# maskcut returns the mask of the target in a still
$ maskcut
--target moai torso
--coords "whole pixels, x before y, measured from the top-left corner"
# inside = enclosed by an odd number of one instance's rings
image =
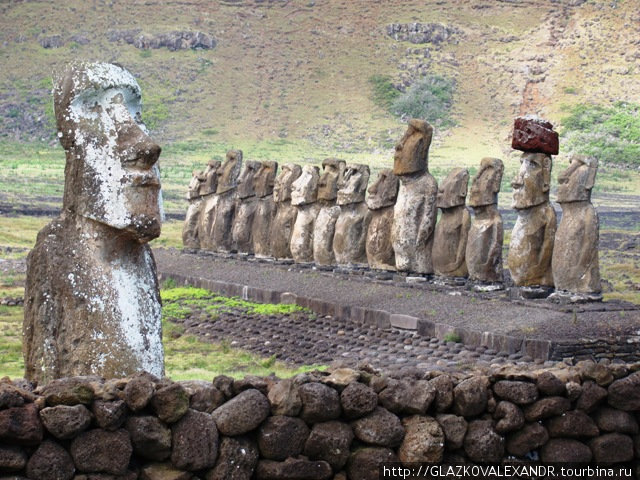
[[[236,196],[236,209],[233,222],[232,234],[232,238],[234,249],[240,253],[253,254],[253,243],[252,236],[253,223],[258,203],[254,187],[254,178],[261,166],[260,162],[254,161],[247,161],[239,178]]]
[[[216,193],[218,182],[218,171],[221,166],[221,162],[212,160],[208,164],[203,174],[204,180],[201,184],[199,192],[202,201],[199,215],[197,229],[200,249],[213,250],[211,236],[215,219],[215,208],[217,204],[217,197]]]
[[[231,150],[227,152],[227,156],[219,171],[218,178],[218,186],[216,191],[215,216],[212,226],[210,237],[210,249],[222,252],[230,252],[233,248],[233,242],[232,231],[236,208],[237,186],[237,182],[242,164],[242,151],[238,150]]]
[[[197,249],[200,245],[198,231],[198,225],[203,204],[202,198],[199,194],[200,186],[203,182],[203,172],[194,171],[188,188],[187,199],[189,203],[185,217],[185,220],[182,231],[182,241],[185,248]]]
[[[434,270],[436,274],[445,277],[466,277],[468,272],[465,259],[467,238],[470,225],[470,216],[465,204],[469,174],[466,169],[457,168],[452,170],[442,183],[438,192],[437,201],[437,207],[441,209],[442,213],[435,229],[432,253]]]
[[[270,256],[279,259],[292,259],[290,247],[291,237],[298,210],[295,206],[291,204],[291,196],[292,184],[301,174],[302,170],[300,166],[295,164],[286,164],[282,166],[281,173],[277,176],[275,181],[273,195],[276,208],[276,212],[270,227]]]
[[[276,205],[273,197],[274,184],[278,166],[277,162],[269,161],[261,162],[261,166],[254,180],[254,187],[257,199],[257,205],[252,226],[252,232],[253,250],[256,257],[267,257],[271,255],[270,236],[270,229],[276,210]]]
[[[314,262],[318,265],[329,266],[335,264],[335,258],[333,248],[333,244],[336,222],[340,213],[340,208],[336,203],[339,188],[342,184],[344,171],[346,165],[344,161],[336,159],[326,159],[323,163],[323,171],[320,177],[318,187],[318,204],[319,208],[314,227],[313,248],[313,254]]]
[[[296,263],[305,263],[313,261],[313,243],[315,220],[318,214],[319,206],[317,203],[317,194],[319,175],[319,168],[314,166],[305,165],[300,176],[292,185],[292,194],[291,192],[292,203],[297,209],[297,213],[291,236],[290,247],[292,257]]]
[[[390,270],[395,270],[395,257],[391,240],[391,235],[393,220],[393,212],[398,192],[399,183],[398,177],[393,174],[392,170],[388,169],[380,172],[376,182],[368,189],[369,195],[366,201],[369,209],[369,225],[367,231],[366,246],[367,260],[370,267],[375,269]]]

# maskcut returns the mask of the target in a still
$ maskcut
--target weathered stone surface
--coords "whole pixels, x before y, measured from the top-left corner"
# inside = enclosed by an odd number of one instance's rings
[[[132,452],[132,446],[128,432],[122,429],[112,432],[105,431],[100,429],[94,429],[81,434],[72,441],[70,448],[70,452],[76,467],[80,472],[106,473],[116,475],[126,474]]]
[[[254,178],[254,188],[257,199],[257,203],[252,226],[251,236],[253,244],[253,252],[258,257],[267,257],[271,255],[270,238],[270,231],[272,222],[276,212],[276,207],[273,194],[274,186],[278,165],[278,163],[273,161],[262,161],[259,169]]]
[[[607,390],[604,388],[591,381],[587,381],[582,385],[582,389],[576,403],[576,408],[584,411],[590,413],[607,398]]]
[[[635,435],[639,433],[639,428],[637,420],[631,413],[606,407],[601,407],[594,415],[595,422],[600,430],[607,432],[614,432]]]
[[[0,386],[0,409],[3,409],[22,406],[25,402],[24,394],[26,394],[31,397],[33,397],[32,393],[29,395],[28,392],[22,390],[10,384],[2,383]],[[29,399],[33,402],[33,398]]]
[[[185,217],[185,221],[183,225],[182,236],[183,246],[190,248],[199,248],[200,244],[198,236],[198,226],[202,209],[204,203],[199,194],[200,186],[204,181],[203,172],[199,172],[195,169],[192,173],[192,178],[188,186],[187,199],[189,203]]]
[[[171,463],[179,469],[194,471],[214,467],[217,458],[219,439],[216,423],[211,415],[193,410],[189,410],[178,422],[172,425],[172,442]]]
[[[483,412],[487,404],[488,398],[487,385],[488,387],[488,379],[485,377],[473,377],[463,381],[456,385],[453,391],[454,395],[454,402],[453,409],[456,414],[466,417],[471,417],[479,414]]]
[[[333,241],[335,234],[335,226],[340,214],[340,207],[334,203],[334,200],[318,200],[318,212],[314,223],[313,242],[313,259],[316,264],[328,266],[336,264],[333,248]]]
[[[225,252],[231,250],[233,246],[232,230],[236,209],[236,203],[238,180],[242,166],[243,155],[241,150],[228,150],[225,159],[218,171],[218,184],[216,192],[215,215],[213,222],[210,228],[210,232],[206,239],[201,239],[201,247],[209,250],[213,250]]]
[[[71,377],[67,378],[56,379],[50,382],[42,389],[41,394],[45,399],[47,406],[65,405],[90,404],[94,398],[94,391],[89,378],[85,377]]]
[[[631,461],[634,457],[634,448],[632,439],[629,436],[618,433],[609,433],[593,439],[589,442],[589,446],[593,454],[594,461],[598,463],[618,463]]]
[[[231,234],[234,249],[241,253],[253,253],[253,240],[251,236],[253,228],[253,223],[257,206],[257,200],[254,187],[254,179],[256,175],[261,167],[261,163],[256,161],[247,161],[239,177],[236,200],[236,207]]]
[[[14,446],[0,445],[0,472],[16,472],[21,470],[27,465],[27,455],[22,448]]]
[[[369,387],[361,383],[352,383],[343,390],[340,395],[340,400],[344,417],[348,419],[354,419],[359,418],[373,411],[376,407],[378,403],[378,397],[375,391]]]
[[[73,480],[138,480],[138,478],[148,478],[139,476],[139,472],[134,470],[135,471],[128,471],[124,474],[120,475],[114,475],[101,473],[97,473],[79,474],[73,477]],[[159,480],[165,480],[165,478],[159,476]],[[168,477],[171,479],[174,477]],[[189,479],[190,477],[186,477]]]
[[[127,405],[123,400],[107,401],[97,400],[92,403],[92,412],[98,426],[103,429],[112,431],[120,428],[126,419],[127,413]]]
[[[246,375],[241,379],[237,379],[233,380],[232,390],[235,396],[243,391],[251,389],[255,389],[259,391],[265,395],[267,395],[269,388],[273,381],[270,377],[261,377],[254,375]]]
[[[538,375],[536,382],[536,386],[541,393],[545,395],[552,396],[564,395],[566,392],[566,384],[551,372],[545,371]]]
[[[273,460],[284,460],[288,457],[293,457],[302,453],[306,441],[309,436],[310,431],[305,422],[299,418],[284,416],[271,416],[266,419],[259,428],[257,439],[259,449],[262,457]]]
[[[621,410],[630,411],[635,411],[640,410],[640,372],[635,372],[627,377],[614,381],[608,388],[608,403],[613,407]]]
[[[429,384],[434,388],[436,394],[433,402],[436,412],[446,412],[453,404],[453,389],[454,387],[453,382],[450,376],[443,374],[429,380]]]
[[[10,444],[17,445],[37,445],[42,441],[43,435],[43,428],[39,418],[37,407],[33,404],[28,404],[22,407],[17,407],[5,409],[0,411],[0,441]]]
[[[388,410],[395,413],[416,414],[425,414],[437,394],[432,384],[425,380],[408,381],[404,380],[399,381],[391,380],[386,388],[379,393],[379,403]]]
[[[323,461],[311,461],[303,459],[298,459],[290,458],[283,462],[279,462],[271,460],[260,460],[257,465],[256,476],[257,480],[327,480],[332,478],[332,470],[328,463]]]
[[[218,389],[224,396],[227,400],[235,396],[235,394],[233,389],[234,379],[228,376],[224,375],[218,375],[213,379],[213,383],[214,387]]]
[[[191,480],[194,476],[189,472],[187,472],[177,469],[168,463],[155,463],[144,466],[141,470],[140,475],[140,480]]]
[[[570,401],[566,398],[562,397],[545,397],[526,407],[524,410],[525,419],[530,422],[536,421],[547,418],[564,414],[566,412],[570,409],[571,405]]]
[[[126,424],[126,429],[129,433],[133,448],[135,454],[147,459],[159,461],[167,459],[171,453],[171,430],[157,418],[149,415],[128,417]]]
[[[560,462],[565,463],[587,463],[591,461],[592,457],[591,449],[583,443],[573,439],[557,438],[552,438],[541,448],[541,460],[546,463]]]
[[[434,418],[418,415],[404,418],[402,422],[406,432],[403,440],[398,450],[398,456],[401,462],[405,463],[414,462],[420,462],[437,463],[442,461],[444,451],[445,437],[444,433],[438,422]]]
[[[433,235],[437,214],[435,205],[437,192],[437,183],[428,170],[428,151],[434,129],[425,121],[412,119],[404,136],[396,146],[393,173],[399,176],[401,182],[395,206],[391,237],[394,250],[397,270],[414,272],[426,274],[433,273],[432,256]]]
[[[559,151],[559,138],[557,132],[553,131],[553,127],[551,123],[535,116],[528,116],[524,117],[518,117],[515,119],[512,140],[512,148],[520,151],[542,153],[550,155],[557,155]]]
[[[262,393],[255,389],[250,389],[241,393],[223,405],[217,408],[212,414],[218,429],[224,435],[232,436],[243,434],[255,429],[266,419],[270,411],[270,405],[268,400]]]
[[[297,208],[297,213],[291,236],[290,246],[292,258],[298,263],[313,262],[313,244],[315,221],[320,207],[317,203],[317,194],[319,175],[319,170],[317,166],[305,165],[300,176],[293,182],[291,192],[291,204]]]
[[[170,424],[175,422],[181,418],[187,411],[189,407],[189,396],[186,390],[178,383],[173,383],[156,391],[151,400],[151,404],[159,419]]]
[[[143,125],[139,125],[141,106],[140,88],[132,75],[118,65],[101,63],[89,64],[75,64],[59,78],[54,89],[54,104],[60,140],[67,157],[63,214],[43,228],[28,258],[25,297],[24,341],[26,377],[43,384],[54,378],[77,375],[98,375],[106,377],[122,377],[142,369],[160,376],[164,372],[161,332],[161,308],[153,254],[146,243],[159,235],[162,215],[158,160],[161,148],[149,138]]]
[[[270,403],[272,415],[283,415],[294,416],[298,415],[302,407],[302,401],[298,389],[299,388],[291,379],[283,379],[272,386],[268,393],[268,399]]]
[[[494,419],[497,420],[495,427],[496,432],[503,434],[518,430],[524,425],[525,421],[524,414],[518,406],[508,401],[500,401],[497,405],[493,415]]]
[[[43,424],[47,430],[55,437],[61,439],[69,439],[73,438],[88,428],[92,420],[92,416],[88,409],[83,405],[68,406],[64,405],[59,405],[54,407],[48,407],[41,410],[39,414]]]
[[[471,217],[465,206],[469,174],[467,169],[453,168],[439,187],[436,201],[436,205],[442,212],[440,219],[436,225],[435,229],[432,254],[433,260],[434,272],[438,275],[446,277],[465,277],[468,273],[465,258],[467,238],[471,223]]]
[[[271,224],[269,237],[271,242],[270,256],[280,259],[292,258],[290,248],[291,237],[297,214],[297,208],[291,204],[291,195],[292,185],[301,174],[302,169],[299,165],[293,164],[284,164],[279,175],[276,178],[274,186],[273,197],[276,204],[276,214]]]
[[[336,368],[331,370],[329,375],[320,379],[321,382],[335,389],[340,392],[349,385],[356,382],[360,379],[361,375],[359,371],[349,368]]]
[[[537,449],[545,444],[549,438],[549,434],[545,428],[538,423],[530,423],[520,430],[510,435],[507,440],[506,445],[506,449],[509,453],[520,457],[524,457],[529,452]]]
[[[504,438],[496,433],[492,427],[492,422],[489,420],[475,420],[470,422],[464,440],[464,449],[470,459],[475,462],[496,463],[500,462],[504,454]]]
[[[143,409],[148,405],[155,391],[155,384],[151,379],[145,376],[134,376],[127,384],[124,390],[124,399],[130,409],[135,412]]]
[[[189,408],[199,411],[210,413],[225,402],[224,396],[212,383],[205,381],[191,380],[193,381],[181,381],[180,384],[187,392],[189,396]]]
[[[532,403],[538,399],[538,391],[535,384],[527,382],[517,381],[502,380],[495,383],[493,387],[493,390],[496,395],[501,398],[512,402],[518,405],[524,405]]]
[[[348,425],[337,421],[331,421],[329,422],[319,423],[314,425],[304,447],[304,455],[308,457],[312,460],[325,460],[331,467],[335,473],[344,467],[349,457],[350,451],[349,449],[354,437],[352,430]]]
[[[61,445],[49,440],[45,440],[30,458],[27,465],[26,471],[27,475],[30,479],[46,480],[72,480],[75,470],[74,464],[69,454]]]
[[[299,392],[302,402],[302,410],[299,417],[309,424],[318,423],[333,420],[339,417],[341,412],[340,401],[337,391],[325,385],[315,382],[303,384],[299,388]]]
[[[366,240],[366,252],[369,266],[374,269],[395,270],[395,256],[391,239],[391,234],[393,222],[393,212],[398,193],[399,185],[398,177],[394,175],[391,169],[386,169],[379,172],[378,177],[368,190],[369,195],[366,200],[370,217]]]
[[[205,480],[247,480],[251,479],[257,464],[259,456],[259,452],[255,442],[244,436],[236,437],[222,437],[220,444],[219,455],[215,467],[206,474]]]
[[[352,422],[353,432],[358,439],[366,443],[373,445],[389,447],[395,447],[401,444],[405,431],[400,420],[397,416],[383,408],[377,407],[373,412],[363,417]]]
[[[398,462],[399,460],[395,453],[391,449],[379,447],[368,447],[359,449],[350,455],[346,469],[349,479],[354,480],[375,480],[379,478],[379,467],[381,463]]]
[[[463,441],[467,431],[468,425],[467,421],[463,417],[451,414],[442,413],[435,416],[436,420],[442,429],[446,442],[445,444],[448,450],[455,450],[463,446]]]
[[[571,438],[592,437],[599,435],[599,430],[592,418],[580,410],[576,410],[566,412],[561,415],[550,419],[545,424],[551,437],[567,437]]]

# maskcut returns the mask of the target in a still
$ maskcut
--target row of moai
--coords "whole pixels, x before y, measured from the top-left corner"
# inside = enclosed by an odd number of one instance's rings
[[[434,129],[424,120],[412,119],[405,134],[396,146],[393,169],[382,170],[366,195],[370,171],[366,164],[350,164],[330,157],[321,166],[285,164],[277,175],[277,162],[247,161],[242,169],[242,151],[230,150],[224,162],[210,161],[203,172],[194,172],[187,196],[190,202],[183,231],[183,241],[186,248],[223,252],[237,252],[265,258],[290,259],[297,263],[313,263],[319,267],[339,266],[403,272],[423,276],[434,274],[437,281],[457,285],[467,282],[478,290],[494,290],[503,288],[503,223],[497,204],[504,167],[500,158],[484,158],[472,182],[467,202],[469,171],[462,168],[452,169],[439,187],[428,169],[428,154]],[[558,154],[558,137],[551,124],[535,117],[520,117],[515,121],[512,148],[523,151],[519,172],[513,182],[513,207],[519,215],[512,232],[507,263],[512,279],[525,297],[547,296],[556,287],[556,296],[576,300],[598,300],[601,292],[598,265],[598,217],[589,200],[598,164],[594,158],[574,156],[567,170],[560,175],[557,199],[563,210],[562,220],[556,232],[556,214],[549,201],[552,156]],[[467,206],[473,210],[473,221]],[[442,211],[437,222],[437,209]]]

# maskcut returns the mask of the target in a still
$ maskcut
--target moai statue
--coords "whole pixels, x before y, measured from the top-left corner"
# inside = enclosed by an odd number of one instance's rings
[[[83,63],[72,66],[55,82],[54,103],[59,139],[66,153],[65,183],[61,215],[39,231],[36,243],[27,260],[23,334],[23,348],[26,378],[44,385],[54,378],[82,375],[94,375],[110,378],[127,376],[143,369],[159,377],[164,374],[160,298],[154,258],[148,242],[159,236],[163,214],[158,159],[161,149],[149,136],[141,118],[141,90],[134,77],[120,65],[100,63]]]
[[[186,197],[189,202],[182,231],[183,247],[191,249],[199,249],[198,224],[203,204],[203,200],[199,193],[201,185],[204,181],[203,172],[199,172],[195,169],[192,173],[192,177],[188,187],[188,191]]]
[[[216,192],[217,199],[215,209],[215,216],[210,233],[208,249],[223,252],[230,252],[233,248],[232,227],[236,209],[237,184],[242,165],[242,150],[229,150],[226,155],[226,159],[218,171],[218,184]]]
[[[291,198],[292,185],[300,176],[302,172],[302,168],[298,165],[294,164],[284,164],[279,175],[276,177],[273,192],[273,198],[276,205],[276,214],[271,224],[270,231],[271,246],[270,255],[277,259],[292,259],[290,247],[291,237],[298,210],[296,206],[292,205]]]
[[[567,298],[573,301],[602,300],[598,258],[599,222],[597,213],[591,202],[591,191],[594,185],[599,161],[593,157],[575,155],[571,159],[569,167],[558,176],[557,202],[562,206],[562,217],[555,238],[555,245],[552,257],[552,270],[557,296]]]
[[[291,199],[291,204],[297,208],[297,213],[291,236],[290,247],[293,260],[297,263],[308,263],[313,261],[313,240],[315,220],[317,216],[319,208],[317,201],[317,196],[319,177],[319,169],[317,166],[305,165],[299,178],[292,184]]]
[[[251,237],[254,217],[257,207],[257,200],[254,185],[255,176],[260,168],[262,163],[256,161],[247,161],[239,177],[236,198],[236,209],[234,217],[232,232],[232,240],[235,250],[240,253],[247,254],[253,254],[253,242]]]
[[[391,237],[394,207],[398,193],[399,183],[398,177],[394,175],[391,169],[385,169],[380,172],[376,181],[368,190],[369,195],[366,201],[369,209],[370,219],[367,233],[366,250],[368,263],[371,268],[385,270],[395,270],[395,257]]]
[[[366,245],[366,238],[370,217],[368,208],[365,202],[365,197],[370,173],[369,166],[361,164],[347,164],[344,174],[344,181],[337,194],[337,204],[340,209],[340,214],[336,222],[333,243],[335,257],[338,265],[348,265],[363,266],[367,264]]]
[[[407,131],[395,148],[393,173],[400,178],[400,186],[394,210],[392,229],[392,240],[397,270],[425,274],[433,274],[432,255],[433,236],[437,215],[436,208],[437,182],[428,171],[428,152],[434,128],[425,120],[411,119]]]
[[[549,201],[549,194],[552,164],[551,155],[558,154],[558,134],[553,131],[550,123],[534,117],[521,117],[516,119],[512,143],[512,147],[524,152],[520,159],[521,165],[518,173],[512,182],[513,192],[512,207],[517,210],[518,216],[512,232],[508,256],[508,266],[513,280],[523,296],[532,298],[547,296],[553,286],[551,262],[556,228],[556,214]]]
[[[470,281],[474,283],[474,289],[479,291],[501,290],[503,281],[503,264],[502,260],[503,234],[503,223],[501,215],[497,207],[498,198],[504,169],[503,163],[499,158],[482,158],[479,170],[472,181],[468,201],[468,205],[474,210],[474,218],[468,234],[466,253],[466,260]]]
[[[276,212],[276,205],[274,199],[274,184],[278,167],[278,163],[274,161],[263,161],[258,171],[254,177],[254,189],[257,199],[257,205],[252,226],[252,232],[253,250],[256,257],[269,257],[271,253],[271,249],[270,228]]]
[[[216,193],[218,182],[218,178],[221,162],[213,159],[207,163],[207,167],[203,173],[204,180],[201,184],[199,192],[202,199],[202,203],[197,228],[198,243],[200,248],[205,249],[212,250],[211,234],[215,218],[215,214],[218,197]]]
[[[320,266],[329,266],[335,264],[335,258],[333,250],[333,242],[335,231],[335,225],[340,213],[340,208],[336,203],[338,192],[343,180],[343,176],[346,164],[343,160],[329,158],[322,161],[323,171],[320,177],[318,185],[318,202],[319,210],[318,215],[315,221],[313,243],[313,252],[314,262]]]
[[[434,270],[437,276],[443,277],[442,281],[447,283],[467,276],[468,272],[465,258],[467,238],[471,223],[470,215],[465,205],[468,185],[469,174],[467,169],[459,168],[453,168],[439,187],[437,198],[437,206],[442,212],[440,219],[435,228],[433,248],[432,250]]]

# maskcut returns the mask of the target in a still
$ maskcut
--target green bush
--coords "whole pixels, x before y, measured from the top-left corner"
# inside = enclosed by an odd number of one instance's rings
[[[369,82],[372,86],[373,90],[373,100],[376,105],[388,111],[392,111],[392,106],[395,100],[400,96],[401,92],[394,87],[389,76],[377,74],[369,77]]]
[[[450,111],[452,106],[453,100],[454,83],[452,79],[436,75],[432,75],[423,78],[415,83],[404,93],[398,96],[393,102],[391,107],[392,111],[398,115],[405,117],[425,119],[431,123],[442,128],[448,127],[454,125],[454,121],[450,118]]]
[[[609,106],[595,105],[576,105],[568,110],[569,114],[562,120],[563,126],[562,135],[564,139],[563,145],[569,153],[575,153],[595,156],[602,162],[606,164],[640,166],[640,105],[635,103],[618,101]]]

